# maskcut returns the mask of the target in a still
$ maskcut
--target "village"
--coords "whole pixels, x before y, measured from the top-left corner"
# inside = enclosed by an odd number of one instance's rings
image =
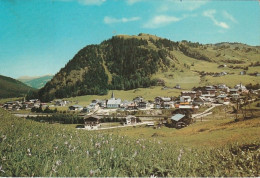
[[[50,113],[57,112],[57,108],[62,107],[67,107],[68,112],[76,113],[84,118],[84,128],[88,130],[98,130],[101,124],[100,120],[103,118],[116,117],[120,120],[123,126],[145,124],[148,126],[154,126],[154,122],[143,122],[152,117],[149,121],[153,121],[159,118],[160,124],[165,124],[169,116],[175,128],[182,128],[192,123],[197,118],[201,118],[202,116],[210,114],[210,110],[219,105],[237,105],[237,103],[243,104],[246,96],[250,93],[258,94],[258,90],[253,90],[249,91],[245,86],[240,83],[231,88],[223,84],[199,87],[191,91],[181,91],[179,97],[164,97],[158,96],[154,98],[154,101],[147,101],[141,96],[134,97],[132,101],[123,100],[116,97],[114,92],[112,92],[111,98],[106,100],[100,100],[96,99],[91,101],[89,105],[84,107],[78,104],[74,104],[70,101],[60,99],[47,103],[43,103],[37,99],[33,99],[28,101],[17,101],[7,102],[1,106],[6,110],[13,111],[26,110],[39,113]],[[173,112],[168,116],[164,116],[161,111],[171,109]],[[197,113],[200,107],[208,107],[207,112]],[[136,111],[144,111],[145,115],[139,117],[135,116]],[[176,85],[175,88],[181,90],[180,85]],[[48,109],[55,106],[55,110]],[[255,100],[251,97],[251,101]]]

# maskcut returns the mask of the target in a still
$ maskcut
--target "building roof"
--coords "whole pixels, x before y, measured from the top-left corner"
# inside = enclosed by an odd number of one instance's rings
[[[107,105],[120,105],[121,103],[121,99],[118,99],[112,98],[108,100]]]
[[[172,115],[171,120],[178,121],[186,116],[181,114],[177,114],[173,116]]]
[[[183,98],[191,98],[191,96],[180,96]]]
[[[180,93],[185,94],[196,94],[196,91],[183,91]]]
[[[78,105],[74,105],[69,107],[80,108],[84,108],[82,106]]]

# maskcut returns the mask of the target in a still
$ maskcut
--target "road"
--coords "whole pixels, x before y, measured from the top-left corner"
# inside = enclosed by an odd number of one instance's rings
[[[105,130],[112,129],[121,128],[130,127],[142,125],[145,125],[155,123],[153,122],[141,122],[143,123],[131,124],[122,126],[118,126],[103,128],[91,129],[79,128],[81,129],[90,131],[97,130]]]
[[[220,106],[216,104],[213,105],[213,106],[207,109],[203,112],[202,113],[194,114],[193,113],[192,118],[199,118],[204,117],[208,115],[212,114],[212,112],[208,112],[217,106]]]

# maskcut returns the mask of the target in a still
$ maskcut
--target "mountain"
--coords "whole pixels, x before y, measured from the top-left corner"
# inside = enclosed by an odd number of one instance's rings
[[[25,96],[29,91],[33,91],[36,90],[32,88],[19,81],[12,78],[0,75],[0,98],[5,98],[20,97]]]
[[[33,88],[39,89],[41,88],[49,81],[53,78],[53,75],[47,75],[43,76],[33,77],[25,76],[18,78],[18,80]]]
[[[243,81],[259,83],[259,78],[249,78],[252,76],[238,76],[239,71],[246,70],[253,75],[254,71],[259,71],[259,60],[260,48],[239,43],[231,43],[205,44],[193,43],[188,41],[174,42],[167,39],[147,34],[142,33],[137,36],[118,35],[104,41],[98,45],[89,45],[80,50],[53,78],[39,91],[39,95],[44,102],[52,99],[91,94],[106,94],[109,89],[127,90],[131,89],[156,85],[165,85],[173,87],[176,83],[180,83],[189,88],[197,85],[217,83],[226,81],[231,83]],[[225,71],[224,75],[229,75],[217,78],[213,76]],[[219,66],[226,64],[224,69]]]

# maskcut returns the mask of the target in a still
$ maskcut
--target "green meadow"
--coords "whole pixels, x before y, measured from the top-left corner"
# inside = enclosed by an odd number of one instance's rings
[[[66,177],[71,176],[75,177],[82,176],[90,177],[95,176],[147,177],[154,176],[164,177],[168,176],[173,177],[184,177],[188,176],[197,177],[215,176],[219,177],[224,176],[240,176],[244,177],[249,176],[259,177],[259,125],[260,127],[259,117],[247,121],[233,122],[234,119],[227,116],[227,118],[207,118],[181,130],[177,130],[173,128],[165,128],[157,129],[141,127],[96,131],[77,130],[69,125],[40,123],[29,120],[14,117],[9,113],[1,109],[0,114],[1,125],[0,130],[0,176],[5,177],[10,176],[14,177],[33,176],[55,177],[60,176]]]

